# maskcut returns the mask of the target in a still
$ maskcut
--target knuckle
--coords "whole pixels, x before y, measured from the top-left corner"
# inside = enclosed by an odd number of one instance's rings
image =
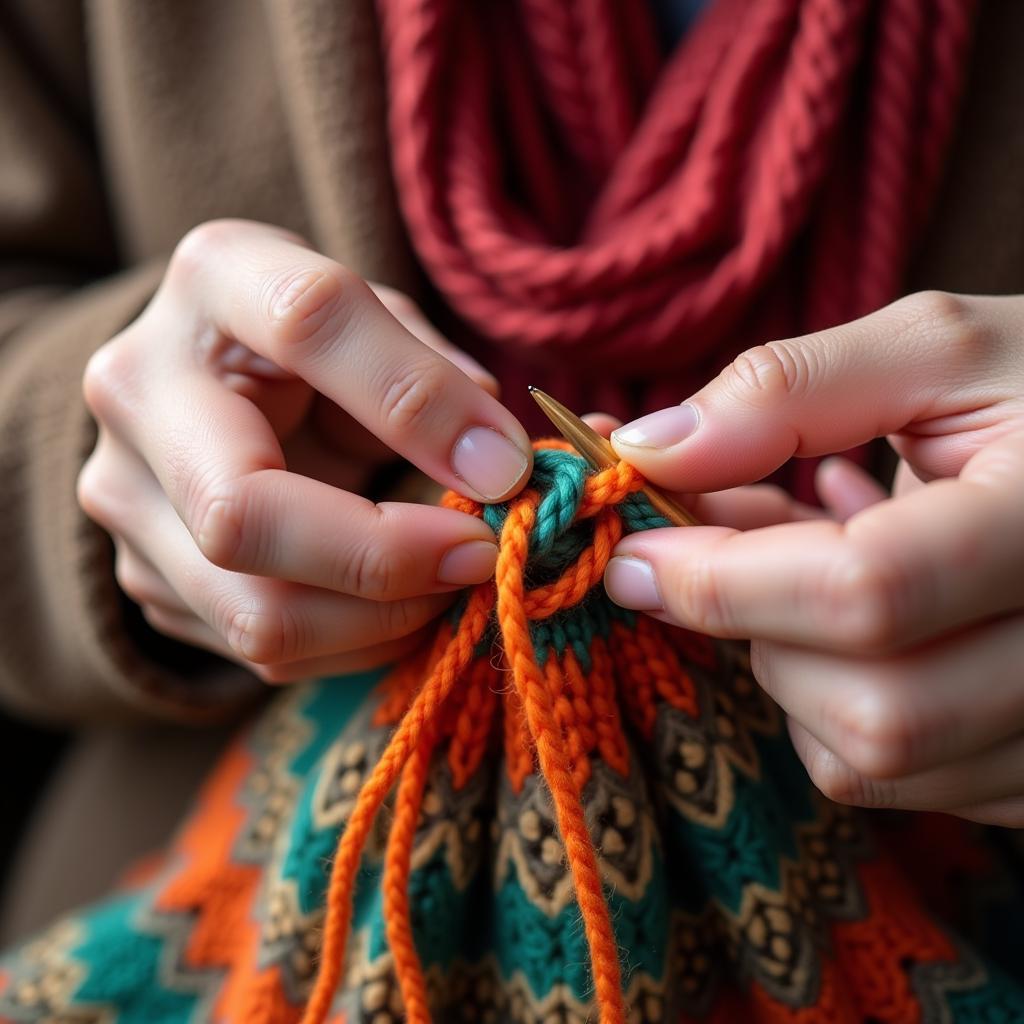
[[[337,576],[346,592],[373,600],[386,600],[400,591],[401,582],[407,578],[408,566],[401,565],[401,560],[383,544],[371,543],[362,548],[348,563],[338,567]]]
[[[674,595],[676,607],[672,609],[688,628],[711,635],[720,636],[728,635],[732,626],[733,618],[719,574],[715,566],[714,557],[698,559],[687,565],[686,571],[677,575],[670,590],[670,595]]]
[[[385,385],[381,406],[383,420],[388,429],[395,434],[407,434],[416,432],[429,424],[439,404],[443,402],[447,383],[446,374],[440,362],[415,362],[402,367],[396,376]]]
[[[84,464],[76,479],[76,498],[79,505],[89,518],[96,520],[98,514],[101,510],[99,506],[99,497],[101,490],[98,477],[97,457],[94,453]]]
[[[168,277],[191,277],[200,272],[214,260],[229,241],[237,235],[240,222],[227,218],[203,222],[190,229],[180,240],[173,251],[168,268]]]
[[[242,567],[242,542],[247,530],[247,502],[244,488],[238,482],[221,488],[214,494],[200,496],[197,502],[195,512],[190,521],[195,523],[194,539],[203,557],[211,563],[225,569],[239,571]]]
[[[114,499],[115,488],[105,465],[106,460],[100,453],[94,453],[85,463],[79,473],[76,482],[76,497],[80,507],[87,517],[108,531],[113,532],[117,518],[117,503]]]
[[[834,753],[826,747],[818,745],[808,757],[805,766],[813,784],[826,798],[836,803],[857,806],[877,806],[875,787],[866,779],[846,764]]]
[[[817,373],[812,346],[792,341],[774,341],[767,344],[754,347],[737,356],[725,371],[727,384],[742,397],[757,404],[770,403],[799,395],[805,391]]]
[[[269,601],[262,604],[258,612],[248,609],[237,611],[230,615],[226,638],[231,649],[243,659],[257,665],[270,666],[297,660],[303,644],[303,633],[300,622],[291,609],[288,601]]]
[[[900,638],[906,613],[903,597],[905,587],[896,560],[882,558],[866,550],[857,550],[822,576],[822,592],[815,601],[825,629],[846,646],[861,653],[879,653],[890,649]]]
[[[264,294],[264,314],[270,324],[273,343],[283,348],[316,347],[330,337],[342,332],[349,318],[354,303],[365,295],[366,286],[358,276],[340,265],[317,261],[312,264],[297,265],[267,278]]]
[[[969,298],[939,290],[927,290],[912,294],[898,301],[894,306],[904,318],[903,329],[909,341],[924,350],[941,352],[943,361],[958,378],[962,367],[976,362],[990,354],[993,346],[993,330],[984,317],[978,316]]]
[[[424,618],[422,606],[412,600],[400,600],[379,604],[378,635],[368,642],[378,643],[397,639],[413,633],[423,625]]]
[[[912,323],[933,327],[959,323],[968,312],[968,305],[962,297],[942,290],[930,289],[913,293],[898,300],[894,306]]]
[[[124,402],[134,371],[131,357],[123,340],[126,335],[122,334],[97,349],[88,360],[82,378],[82,393],[86,406],[97,421],[107,422]]]
[[[153,595],[137,565],[134,560],[126,556],[123,552],[119,552],[115,560],[114,572],[116,581],[121,590],[138,605],[145,605],[153,600]]]
[[[880,676],[861,685],[859,693],[851,699],[847,698],[831,713],[837,729],[837,752],[846,764],[865,779],[885,779],[903,774],[911,768],[916,753],[921,746],[923,722],[900,696],[896,681]]]

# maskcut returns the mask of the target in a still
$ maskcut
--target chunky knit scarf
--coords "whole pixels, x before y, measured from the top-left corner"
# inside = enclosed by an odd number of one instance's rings
[[[574,409],[602,409],[626,417],[681,401],[739,350],[770,339],[815,330],[858,317],[895,298],[939,180],[963,84],[973,0],[715,0],[667,60],[659,51],[646,3],[635,0],[516,0],[466,3],[455,0],[378,0],[386,59],[394,174],[409,233],[427,273],[451,308],[484,340],[510,406],[533,424],[524,385],[541,384]]]

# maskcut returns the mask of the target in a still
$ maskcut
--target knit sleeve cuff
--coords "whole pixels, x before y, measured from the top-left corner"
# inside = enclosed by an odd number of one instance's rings
[[[0,354],[0,464],[5,469],[6,503],[0,514],[0,697],[15,711],[58,723],[143,718],[199,723],[229,718],[257,698],[264,688],[255,677],[225,660],[196,652],[194,657],[157,640],[118,588],[113,571],[113,547],[109,537],[83,514],[76,500],[77,475],[95,442],[95,426],[81,396],[81,378],[91,353],[135,318],[156,289],[163,272],[163,263],[144,266],[55,301],[7,340]]]

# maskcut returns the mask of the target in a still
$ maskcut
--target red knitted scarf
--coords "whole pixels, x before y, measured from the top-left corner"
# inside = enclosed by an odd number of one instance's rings
[[[390,133],[398,195],[416,251],[447,304],[493,349],[489,352],[513,404],[526,382],[543,383],[571,406],[627,415],[680,401],[736,352],[761,341],[826,327],[867,313],[895,297],[936,189],[964,78],[973,0],[716,0],[668,58],[660,53],[646,0],[379,0],[390,101]]]

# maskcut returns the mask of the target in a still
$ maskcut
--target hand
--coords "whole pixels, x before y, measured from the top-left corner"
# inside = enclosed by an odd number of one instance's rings
[[[495,384],[481,368],[442,339],[404,295],[368,284],[282,230],[247,222],[221,221],[198,226],[179,243],[155,298],[136,321],[97,352],[84,375],[84,396],[99,425],[99,440],[79,479],[80,505],[114,537],[118,582],[158,631],[233,659],[270,683],[357,670],[393,660],[418,642],[418,632],[449,603],[458,587],[484,580],[492,574],[496,552],[492,531],[477,518],[441,508],[369,501],[357,495],[375,466],[400,454],[440,483],[477,499],[500,500],[519,490],[531,470],[531,446],[520,424],[494,399]]]
[[[660,486],[683,491],[713,491],[761,478],[791,456],[824,455],[885,435],[901,457],[891,498],[839,461],[825,462],[817,486],[838,515],[807,522],[804,511],[776,497],[776,525],[751,522],[748,529],[712,526],[654,531],[623,540],[607,570],[606,587],[614,600],[669,622],[722,637],[751,637],[754,671],[761,684],[788,714],[793,743],[816,785],[833,800],[861,805],[946,811],[983,822],[1024,827],[1024,298],[960,297],[930,292],[909,297],[859,321],[814,335],[748,350],[685,404],[636,421],[611,434],[616,451]],[[735,501],[727,494],[702,499],[733,514]]]

